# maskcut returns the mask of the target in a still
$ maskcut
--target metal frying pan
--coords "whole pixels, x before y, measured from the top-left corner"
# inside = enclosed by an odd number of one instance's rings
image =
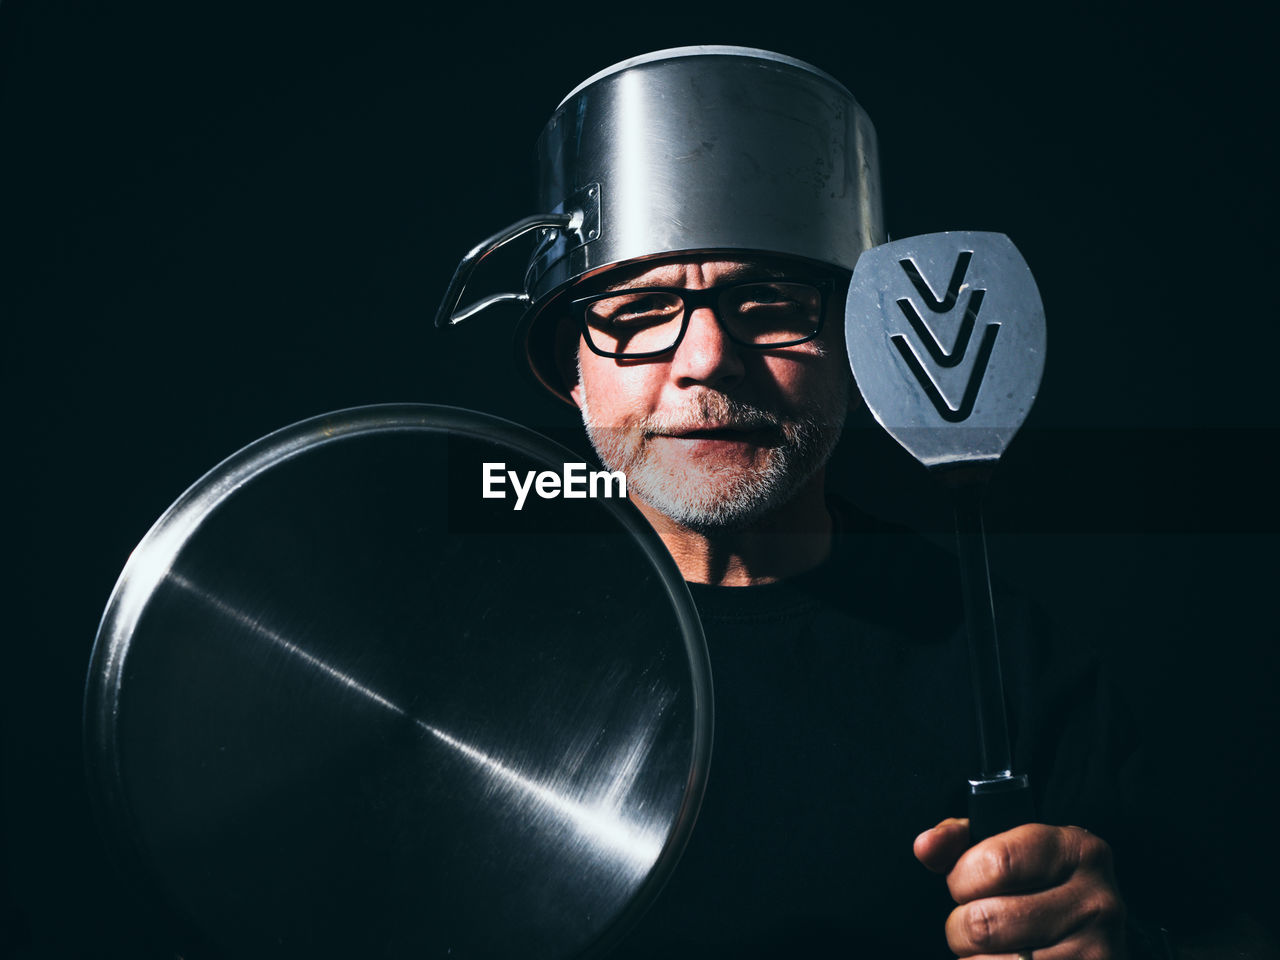
[[[710,676],[701,628],[685,584],[660,541],[628,501],[602,498],[513,500],[482,497],[482,463],[503,462],[510,471],[561,471],[575,455],[530,430],[471,410],[395,404],[342,411],[295,424],[247,446],[195,484],[160,519],[133,552],[110,598],[93,651],[84,706],[90,790],[119,861],[176,918],[187,956],[577,958],[605,953],[658,891],[684,846],[701,798],[712,741]]]

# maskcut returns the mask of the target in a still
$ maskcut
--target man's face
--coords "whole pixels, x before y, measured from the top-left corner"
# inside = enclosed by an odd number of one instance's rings
[[[850,379],[844,354],[838,296],[829,296],[822,335],[802,344],[763,350],[743,346],[731,340],[710,306],[692,311],[685,335],[674,350],[650,359],[600,357],[578,336],[579,380],[570,393],[582,412],[591,442],[608,468],[625,472],[630,494],[683,526],[705,532],[739,529],[791,499],[825,462],[838,439],[846,412]],[[815,273],[785,262],[688,259],[609,276],[603,291],[656,286],[697,290],[732,282],[777,278],[818,279]]]

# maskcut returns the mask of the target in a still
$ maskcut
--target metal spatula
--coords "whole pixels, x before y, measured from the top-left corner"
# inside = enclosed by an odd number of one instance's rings
[[[986,232],[944,232],[903,239],[872,248],[858,258],[846,304],[846,342],[854,377],[873,416],[908,452],[938,476],[951,492],[955,514],[978,737],[980,771],[970,782],[971,837],[975,842],[1034,818],[1028,777],[1013,773],[981,506],[983,487],[1035,400],[1043,371],[1046,334],[1042,302],[1028,265],[1006,235]]]

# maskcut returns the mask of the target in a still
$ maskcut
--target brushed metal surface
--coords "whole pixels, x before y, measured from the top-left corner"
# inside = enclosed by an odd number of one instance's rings
[[[1045,363],[1046,333],[1043,305],[1030,268],[1008,236],[992,232],[955,231],[905,238],[868,250],[857,263],[846,300],[845,327],[847,352],[857,385],[873,416],[911,455],[929,468],[997,461],[1027,417],[1037,395]]]
[[[600,236],[576,246],[557,238],[564,255],[537,254],[528,290],[536,300],[563,283],[617,264],[682,252],[720,249],[767,251],[852,268],[860,252],[884,240],[875,133],[869,119],[847,89],[826,74],[802,62],[750,47],[704,46],[665,50],[617,65],[577,88],[556,110],[539,137],[538,209],[553,210],[584,183],[601,184]]]
[[[566,384],[554,353],[554,332],[566,292],[580,281],[617,266],[676,255],[723,251],[740,257],[761,254],[792,257],[851,272],[862,252],[885,240],[876,134],[869,117],[845,87],[826,73],[802,61],[765,50],[727,45],[699,45],[661,50],[624,61],[592,76],[564,99],[543,128],[536,146],[539,173],[535,209],[580,225],[582,229],[543,228],[520,291],[499,298],[530,304],[519,322],[517,337],[536,380],[567,401]],[[463,290],[454,284],[442,303],[437,322],[454,322]],[[485,249],[532,220],[519,222],[477,249]],[[465,259],[458,272],[471,272]]]
[[[522,509],[480,496],[482,462],[504,461],[511,470],[560,470],[568,452],[515,424],[452,408],[397,404],[338,412],[273,433],[230,458],[182,495],[134,551],[108,604],[93,653],[86,692],[85,733],[90,786],[114,850],[132,877],[177,915],[187,940],[219,956],[567,957],[596,954],[621,934],[659,888],[681,851],[700,801],[711,746],[710,680],[701,628],[678,570],[638,513],[625,500],[528,500]]]

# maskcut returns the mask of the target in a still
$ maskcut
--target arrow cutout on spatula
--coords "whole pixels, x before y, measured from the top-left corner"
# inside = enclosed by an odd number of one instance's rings
[[[965,391],[958,407],[952,407],[912,346],[902,334],[891,335],[891,339],[941,417],[948,422],[962,422],[972,413],[1000,324],[990,322],[984,331]],[[986,290],[971,291],[953,347],[948,352],[908,299],[898,299],[897,304],[937,368],[956,367],[965,357]],[[938,299],[911,259],[898,261],[930,311],[936,314],[950,312],[955,306],[972,254],[969,250],[959,255],[944,297]]]

